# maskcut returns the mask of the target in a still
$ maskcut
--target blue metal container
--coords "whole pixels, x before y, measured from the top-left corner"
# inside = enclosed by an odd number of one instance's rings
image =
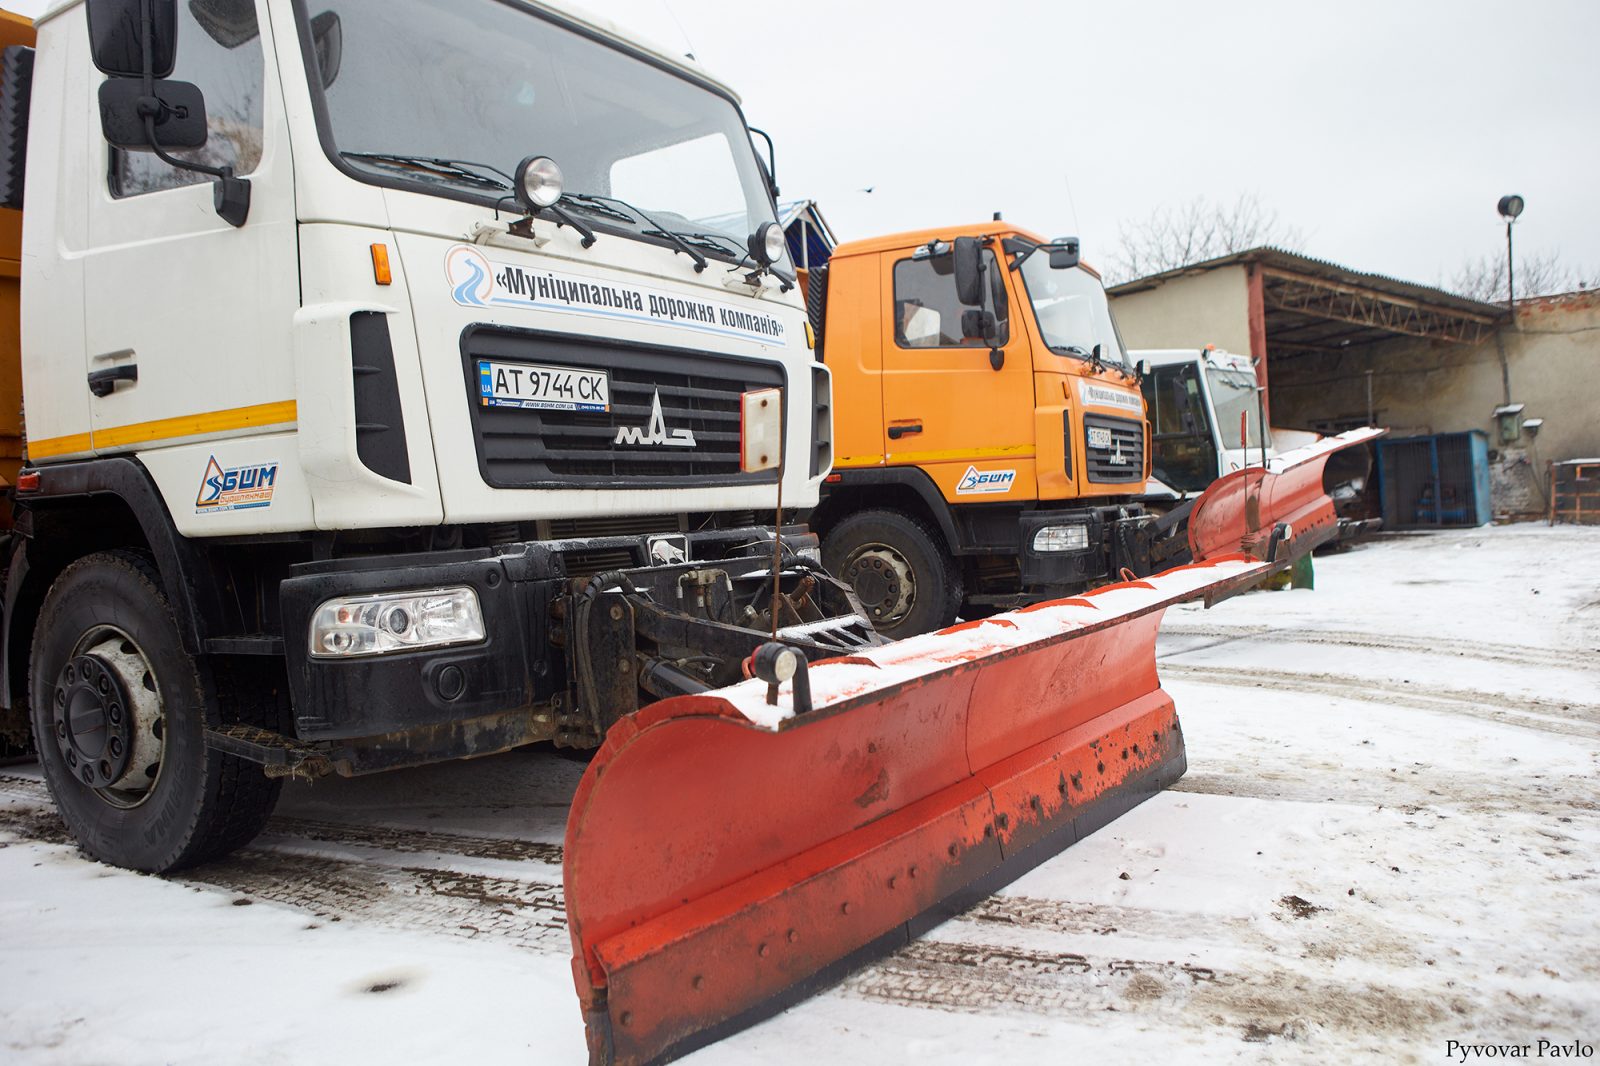
[[[1492,519],[1486,433],[1477,429],[1463,432],[1380,440],[1376,443],[1379,486],[1384,528],[1389,530],[1452,527],[1474,527],[1488,524]]]

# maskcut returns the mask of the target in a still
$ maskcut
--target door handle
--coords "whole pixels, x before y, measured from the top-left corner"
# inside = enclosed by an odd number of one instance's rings
[[[87,374],[88,388],[95,397],[107,397],[114,391],[117,382],[122,381],[136,383],[138,379],[137,364],[127,364],[119,366],[92,371]]]
[[[914,424],[904,425],[892,425],[887,428],[887,436],[892,440],[897,440],[904,436],[922,433],[923,425],[919,422]]]

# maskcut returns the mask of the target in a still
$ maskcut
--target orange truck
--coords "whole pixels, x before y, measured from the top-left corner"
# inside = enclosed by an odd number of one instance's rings
[[[897,637],[938,629],[958,617],[980,617],[1039,598],[1073,593],[1127,571],[1149,573],[1164,527],[1135,502],[1149,475],[1149,432],[1137,372],[1118,333],[1098,273],[1080,260],[1077,239],[1048,240],[997,220],[989,223],[898,234],[838,245],[826,266],[812,269],[805,281],[818,354],[832,373],[836,459],[810,523],[823,540],[824,565],[852,585],[877,629]]]

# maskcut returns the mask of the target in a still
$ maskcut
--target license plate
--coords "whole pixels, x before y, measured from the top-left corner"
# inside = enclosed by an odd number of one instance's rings
[[[480,402],[483,406],[531,409],[604,412],[609,410],[609,380],[607,372],[577,368],[480,360],[478,364]]]
[[[1112,434],[1110,429],[1105,427],[1087,427],[1087,442],[1089,447],[1096,448],[1110,448],[1112,444]]]

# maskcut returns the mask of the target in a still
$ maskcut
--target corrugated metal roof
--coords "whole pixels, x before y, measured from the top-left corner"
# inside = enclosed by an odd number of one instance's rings
[[[1150,289],[1171,280],[1228,266],[1256,263],[1337,283],[1362,287],[1378,292],[1461,312],[1496,317],[1507,315],[1504,305],[1481,302],[1436,288],[1384,275],[1359,271],[1344,265],[1271,246],[1261,246],[1121,283],[1108,289],[1108,294],[1114,297]]]

